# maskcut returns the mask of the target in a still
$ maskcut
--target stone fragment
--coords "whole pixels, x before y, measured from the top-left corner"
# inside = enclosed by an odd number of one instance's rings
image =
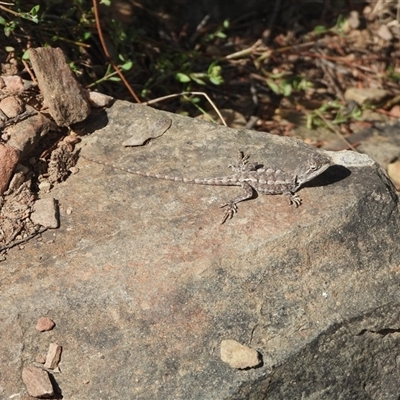
[[[50,380],[49,375],[46,371],[35,367],[31,366],[23,368],[22,375],[22,379],[25,385],[30,396],[38,398],[49,398],[54,395],[54,391]]]
[[[36,201],[34,205],[34,210],[30,217],[33,223],[38,224],[51,229],[55,229],[59,227],[58,216],[58,207],[56,202],[54,198],[44,198]]]
[[[113,97],[106,95],[102,93],[92,91],[88,91],[89,101],[92,107],[99,108],[105,107],[109,105],[114,99]]]
[[[353,29],[357,29],[360,25],[360,19],[359,12],[357,11],[351,11],[349,14],[348,23],[349,21],[349,26]]]
[[[10,93],[22,92],[24,89],[24,85],[23,81],[19,76],[15,75],[11,75],[9,76],[5,75],[0,77],[2,78],[2,83],[3,83],[5,87],[2,87],[2,90],[5,90]]]
[[[386,41],[390,41],[393,39],[393,35],[390,30],[387,26],[383,24],[383,25],[380,26],[377,32],[377,35],[381,38]]]
[[[19,153],[18,151],[3,144],[0,144],[0,196],[6,191],[14,170],[18,162],[19,158]]]
[[[37,144],[43,136],[45,136],[52,126],[52,122],[41,113],[37,113],[19,122],[12,126],[8,127],[7,132],[9,139],[6,143],[11,147],[21,152],[20,159],[24,159],[33,149],[37,147]],[[31,112],[35,110],[31,107],[26,105],[26,111]]]
[[[222,361],[229,364],[232,368],[241,369],[250,368],[255,367],[260,364],[260,356],[257,351],[234,340],[222,340],[221,345],[220,352]]]
[[[371,88],[348,88],[345,93],[344,96],[347,101],[351,101],[351,100],[355,101],[358,105],[373,105],[381,103],[383,101],[390,95],[389,92],[383,89]]]
[[[48,351],[46,358],[46,363],[45,361],[44,367],[51,369],[55,369],[57,366],[60,360],[62,350],[62,346],[61,346],[56,343],[50,343]]]
[[[87,118],[91,111],[90,105],[86,93],[76,80],[69,66],[61,49],[48,47],[44,48],[29,49],[29,56],[42,93],[50,113],[57,125],[62,126],[67,126],[82,121]]]
[[[22,104],[19,102],[17,98],[13,96],[10,96],[5,98],[0,101],[0,108],[3,113],[9,118],[14,118],[16,117],[24,111]]]
[[[387,170],[389,178],[390,178],[397,190],[400,190],[400,160],[397,160],[392,163],[388,163]]]
[[[3,193],[6,195],[10,194],[14,192],[19,189],[24,182],[25,180],[25,175],[22,171],[16,172],[17,168],[15,168],[14,173],[10,182],[8,186],[8,189]]]
[[[49,192],[51,188],[51,184],[47,180],[43,180],[45,181],[40,182],[38,186],[40,191],[43,193],[47,193]]]
[[[46,331],[48,331],[54,328],[55,324],[53,320],[47,317],[40,317],[37,322],[36,327],[37,330],[41,332]]]

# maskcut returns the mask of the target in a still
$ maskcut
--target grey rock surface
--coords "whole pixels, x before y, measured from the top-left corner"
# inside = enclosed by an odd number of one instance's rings
[[[31,241],[22,249],[11,249],[6,262],[0,263],[0,399],[17,394],[26,395],[20,372],[40,354],[45,354],[50,342],[56,342],[64,348],[55,381],[65,399],[311,399],[395,399],[398,394],[400,347],[400,268],[398,199],[383,171],[367,157],[351,153],[338,153],[333,156],[338,163],[300,191],[304,204],[297,209],[289,206],[283,196],[260,196],[239,205],[239,213],[225,225],[220,225],[221,213],[220,205],[240,193],[240,188],[191,185],[134,176],[81,159],[77,165],[81,170],[49,193],[59,201],[61,222],[60,229],[44,232],[42,241]],[[298,141],[251,131],[238,131],[171,114],[172,126],[164,135],[141,147],[125,148],[122,144],[143,120],[157,119],[160,112],[147,107],[117,102],[109,109],[96,115],[84,125],[82,154],[122,166],[189,177],[226,175],[239,149],[252,155],[252,160],[290,171],[313,150]],[[259,352],[263,362],[258,368],[245,370],[233,369],[219,358],[222,340],[235,340]],[[52,331],[40,333],[35,328],[36,320],[44,314],[57,324]]]

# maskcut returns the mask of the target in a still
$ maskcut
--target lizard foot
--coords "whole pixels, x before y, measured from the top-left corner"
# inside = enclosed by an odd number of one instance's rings
[[[292,194],[290,192],[287,196],[289,197],[289,205],[295,205],[296,208],[301,205],[302,201],[300,197],[296,194]]]
[[[228,202],[228,203],[222,205],[221,208],[226,207],[228,208],[225,211],[221,224],[223,224],[225,223],[227,219],[231,219],[237,211],[237,207],[236,203],[232,202]]]

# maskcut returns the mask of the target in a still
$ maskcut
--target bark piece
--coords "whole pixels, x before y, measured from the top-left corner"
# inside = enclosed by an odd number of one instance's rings
[[[90,113],[90,106],[86,94],[76,80],[67,63],[64,54],[60,48],[38,48],[34,49],[29,49],[29,56],[39,84],[39,86],[52,117],[59,126],[67,126],[85,120]]]
[[[30,396],[38,398],[49,398],[53,396],[54,392],[48,373],[44,370],[31,366],[29,367],[25,367],[22,372],[22,379],[26,386],[28,392]]]

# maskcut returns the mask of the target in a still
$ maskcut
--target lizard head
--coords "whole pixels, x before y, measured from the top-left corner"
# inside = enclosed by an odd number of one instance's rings
[[[295,191],[299,189],[304,183],[310,181],[324,172],[328,167],[332,165],[332,160],[328,156],[321,153],[316,153],[311,155],[307,162],[303,164],[296,170],[295,179]]]

